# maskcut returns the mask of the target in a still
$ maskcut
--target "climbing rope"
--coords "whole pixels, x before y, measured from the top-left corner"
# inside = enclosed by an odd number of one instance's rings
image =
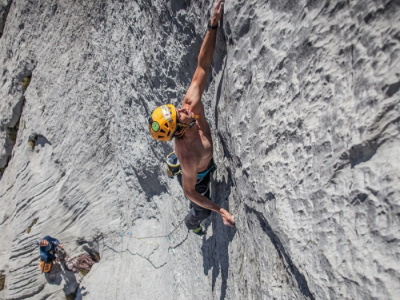
[[[182,220],[181,220],[179,224],[176,226],[175,227],[169,234],[165,235],[155,236],[135,237],[133,238],[142,239],[149,239],[162,238],[166,237],[169,241],[171,235],[176,231],[179,226],[183,223],[184,219]]]
[[[171,232],[165,235],[149,236],[135,236],[130,232],[125,232],[127,233],[122,232],[118,234],[117,235],[122,238],[124,237],[128,237],[140,240],[144,240],[146,243],[151,244],[157,244],[150,241],[145,241],[150,239],[165,238],[170,242],[171,242],[171,236],[180,226],[183,223],[184,219],[182,219],[174,228]],[[113,233],[107,233],[105,234],[101,233],[97,233],[91,237],[91,240],[94,241],[103,239],[106,237],[114,236],[117,234]],[[63,244],[78,243],[82,243],[89,242],[88,239],[84,238],[79,238],[79,239],[75,241],[65,242],[61,244]]]

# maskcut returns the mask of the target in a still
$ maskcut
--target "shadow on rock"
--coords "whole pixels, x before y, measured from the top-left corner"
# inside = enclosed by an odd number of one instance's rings
[[[50,272],[48,273],[44,273],[45,277],[49,284],[56,285],[60,285],[62,280],[61,273],[62,270],[60,265],[57,263],[55,263],[52,267]]]
[[[66,264],[65,258],[67,258],[67,255],[64,251],[59,253],[60,262],[54,264],[50,272],[48,273],[44,273],[45,277],[49,284],[54,285],[60,285],[64,279],[64,286],[63,291],[67,297],[71,297],[71,295],[75,295],[78,288],[79,284],[76,279],[74,272],[69,270]]]
[[[229,271],[229,254],[228,250],[230,242],[232,241],[237,230],[234,228],[223,227],[223,223],[217,221],[214,229],[214,233],[211,237],[204,241],[202,248],[203,256],[203,261],[204,271],[206,276],[211,268],[212,270],[212,289],[214,292],[216,280],[220,274],[221,277],[221,293],[220,300],[225,299],[226,295],[227,286]]]
[[[29,136],[28,141],[28,142],[31,148],[33,149],[37,146],[45,147],[43,146],[47,145],[45,144],[52,145],[48,139],[42,135],[41,134],[33,133]]]
[[[65,270],[65,271],[61,273],[61,275],[63,278],[65,283],[64,286],[63,290],[66,296],[75,294],[79,286],[79,284],[77,281],[74,273],[70,271]]]
[[[300,271],[294,263],[291,258],[288,251],[285,248],[278,235],[273,230],[268,221],[262,213],[247,205],[246,206],[246,213],[250,214],[250,213],[254,214],[257,218],[260,224],[261,228],[265,233],[268,237],[275,248],[279,256],[285,261],[287,265],[286,269],[290,271],[291,274],[295,280],[300,291],[307,299],[315,300],[315,298],[308,286],[306,278]]]
[[[229,227],[224,225],[220,216],[215,213],[212,218],[213,228],[213,235],[204,241],[202,247],[204,272],[207,275],[212,268],[212,290],[214,291],[217,278],[221,274],[221,289],[220,300],[225,299],[226,295],[229,270],[229,254],[228,250],[230,242],[232,241],[237,231],[235,227]],[[230,176],[228,178],[228,182],[219,182],[215,183],[213,195],[213,200],[220,205],[222,203],[226,202],[231,192],[231,187],[233,183]],[[211,223],[211,220],[207,220],[206,227]],[[229,211],[229,207],[222,206]]]
[[[42,147],[44,147],[46,144],[51,145],[52,145],[48,139],[41,135],[39,135],[36,142],[36,145],[38,145]]]

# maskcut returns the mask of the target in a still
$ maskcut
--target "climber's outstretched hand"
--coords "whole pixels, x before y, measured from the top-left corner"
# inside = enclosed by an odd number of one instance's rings
[[[229,214],[229,212],[222,208],[221,207],[220,211],[219,211],[225,225],[233,227],[235,224],[235,222],[233,216]]]
[[[224,8],[224,1],[222,0],[216,0],[213,6],[211,18],[211,25],[215,26],[222,17]]]

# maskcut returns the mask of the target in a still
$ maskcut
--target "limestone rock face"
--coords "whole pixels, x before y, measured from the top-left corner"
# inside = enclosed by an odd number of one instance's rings
[[[217,169],[212,186],[213,200],[235,216],[236,228],[225,227],[215,212],[205,223],[208,234],[202,239],[189,232],[181,222],[187,213],[189,205],[176,181],[165,176],[164,158],[173,148],[173,144],[153,141],[148,133],[147,117],[155,107],[164,103],[180,104],[191,80],[213,2],[184,0],[168,1],[68,1],[0,0],[0,167],[1,171],[0,188],[0,273],[6,276],[0,299],[62,299],[73,293],[83,299],[400,299],[400,279],[400,161],[400,6],[398,1],[226,1],[222,25],[218,30],[217,44],[208,87],[203,97],[206,114],[212,128]],[[102,258],[85,277],[62,269],[51,284],[38,268],[39,252],[33,241],[46,235],[58,237],[71,257],[82,252],[82,247],[76,241],[84,239]]]

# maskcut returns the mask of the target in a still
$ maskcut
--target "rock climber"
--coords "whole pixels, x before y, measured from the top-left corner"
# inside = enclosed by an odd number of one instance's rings
[[[42,239],[37,241],[40,247],[40,256],[42,260],[48,263],[52,262],[55,260],[57,260],[56,253],[58,249],[59,248],[63,248],[63,245],[56,239],[49,236],[46,236]]]
[[[214,211],[220,214],[225,225],[232,226],[236,223],[230,213],[210,200],[209,183],[214,166],[213,159],[213,146],[210,127],[206,119],[203,104],[200,99],[206,87],[207,79],[216,43],[218,24],[223,14],[224,0],[217,0],[214,5],[208,27],[198,57],[198,64],[190,85],[183,100],[182,107],[178,108],[171,104],[162,105],[154,110],[149,117],[149,129],[154,140],[169,141],[175,138],[174,143],[175,153],[180,164],[181,174],[179,178],[185,195],[191,202],[191,209],[185,220],[186,226],[196,234],[203,235],[205,230],[200,223]]]

